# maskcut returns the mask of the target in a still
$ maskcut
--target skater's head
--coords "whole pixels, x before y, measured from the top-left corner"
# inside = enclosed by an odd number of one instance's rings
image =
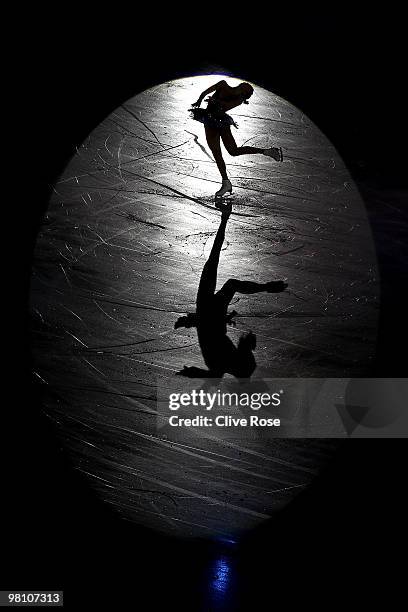
[[[245,102],[251,97],[254,91],[253,87],[248,83],[244,82],[239,85],[240,94],[241,93],[243,97]]]
[[[238,342],[236,357],[236,362],[235,360],[233,375],[239,378],[250,378],[256,367],[256,362],[253,353],[256,347],[256,336],[251,332],[250,332],[241,336]]]

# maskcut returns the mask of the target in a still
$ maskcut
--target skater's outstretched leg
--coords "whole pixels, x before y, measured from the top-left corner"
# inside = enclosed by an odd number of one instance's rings
[[[277,161],[282,161],[282,154],[280,149],[276,147],[266,149],[257,147],[247,146],[238,147],[229,127],[221,129],[221,135],[222,141],[228,153],[232,156],[246,155],[259,154],[263,154],[272,157]]]
[[[235,279],[229,279],[217,293],[217,297],[221,297],[230,303],[235,293],[252,294],[261,292],[276,293],[284,291],[287,287],[287,283],[280,281],[272,281],[265,283],[259,283],[251,281],[242,281]]]

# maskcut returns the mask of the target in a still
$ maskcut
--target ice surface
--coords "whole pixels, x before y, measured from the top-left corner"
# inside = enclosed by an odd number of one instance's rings
[[[197,284],[221,217],[212,199],[221,181],[205,140],[203,126],[189,118],[188,109],[215,76],[182,79],[159,85],[125,102],[90,134],[55,185],[47,216],[38,238],[33,266],[31,303],[35,373],[45,389],[45,411],[54,422],[77,468],[85,473],[104,499],[128,518],[171,533],[208,536],[229,535],[245,530],[273,513],[306,485],[334,447],[329,441],[261,440],[231,446],[203,439],[196,447],[187,437],[184,447],[159,438],[155,429],[155,392],[157,378],[163,384],[185,365],[204,367],[195,329],[173,330],[178,316],[194,311]],[[374,354],[378,309],[378,278],[373,243],[362,200],[335,148],[303,113],[284,100],[257,86],[249,104],[230,111],[240,130],[232,129],[238,145],[281,146],[284,154],[283,164],[263,156],[225,157],[233,188],[233,212],[229,221],[219,267],[219,286],[231,277],[262,282],[286,278],[290,289],[282,294],[260,294],[235,297],[231,307],[238,311],[237,327],[228,329],[234,342],[242,332],[251,330],[257,335],[257,377],[343,377],[367,375]]]

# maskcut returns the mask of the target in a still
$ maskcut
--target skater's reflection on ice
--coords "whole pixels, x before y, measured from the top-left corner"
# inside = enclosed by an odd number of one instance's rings
[[[273,281],[262,283],[230,279],[216,292],[217,274],[220,254],[225,236],[225,230],[231,211],[231,204],[223,208],[220,224],[208,259],[204,266],[201,276],[196,299],[196,313],[181,317],[175,322],[175,328],[186,327],[196,327],[200,347],[207,369],[191,366],[186,366],[177,374],[192,378],[220,378],[227,373],[231,374],[237,378],[250,378],[257,366],[253,352],[256,346],[256,336],[251,332],[241,335],[236,347],[227,334],[227,323],[233,324],[232,318],[236,312],[228,313],[228,307],[235,293],[252,294],[261,292],[276,293],[284,291],[288,285],[282,281]]]

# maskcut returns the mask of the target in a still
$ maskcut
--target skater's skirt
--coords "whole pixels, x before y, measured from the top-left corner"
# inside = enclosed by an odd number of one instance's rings
[[[232,125],[237,128],[238,126],[230,116],[224,112],[212,112],[208,109],[200,108],[191,108],[189,112],[190,112],[193,119],[211,127],[218,129],[221,129]]]

